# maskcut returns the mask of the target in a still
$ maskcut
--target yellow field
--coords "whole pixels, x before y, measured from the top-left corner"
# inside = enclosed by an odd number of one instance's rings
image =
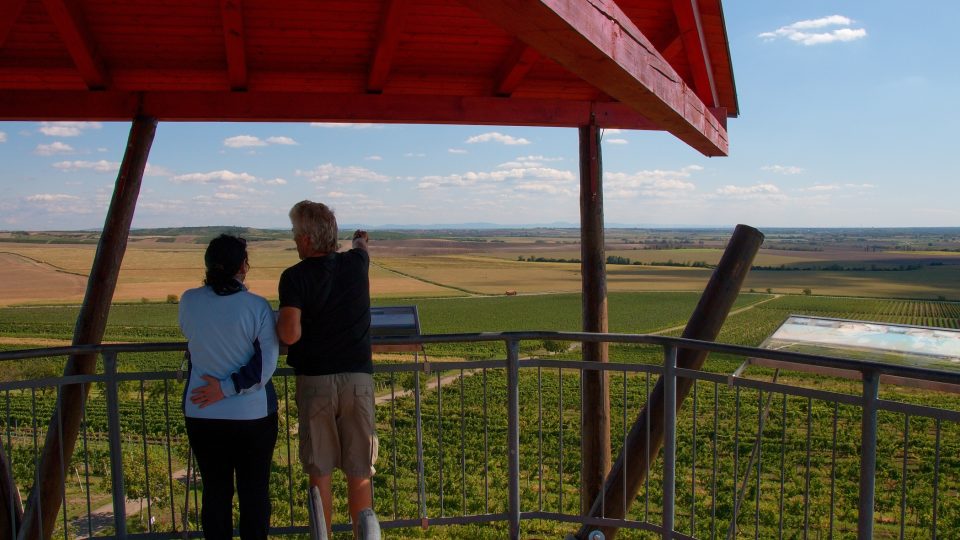
[[[371,293],[377,297],[454,296],[468,294],[500,295],[512,290],[520,294],[576,292],[581,288],[580,264],[520,262],[517,257],[579,258],[579,248],[568,239],[504,238],[502,242],[472,242],[444,239],[386,240],[371,244]],[[960,274],[952,263],[939,266],[922,265],[919,269],[907,271],[752,271],[743,289],[800,295],[807,288],[815,294],[956,299],[960,286]],[[53,245],[0,243],[0,305],[31,303],[75,303],[82,300],[96,245]],[[115,296],[116,301],[163,300],[200,284],[203,278],[203,245],[180,240],[163,244],[152,240],[134,240],[128,245]],[[659,250],[621,249],[614,243],[606,253],[646,264],[642,265],[607,265],[608,291],[701,291],[712,273],[709,269],[649,265],[658,262],[717,264],[723,251],[716,248]],[[251,270],[247,282],[252,291],[274,300],[280,273],[298,260],[292,241],[250,242]],[[762,250],[753,264],[770,268],[793,263],[835,261],[864,261],[879,254],[864,251],[814,252]],[[931,256],[917,252],[879,253],[900,265]],[[936,252],[937,257],[960,258],[960,252]]]

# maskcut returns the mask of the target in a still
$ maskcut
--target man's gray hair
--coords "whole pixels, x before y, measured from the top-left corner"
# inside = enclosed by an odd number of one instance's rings
[[[332,210],[325,205],[326,204],[304,200],[293,206],[289,214],[295,236],[304,235],[308,237],[311,247],[315,250],[327,253],[336,252],[338,245],[338,229],[336,219]]]

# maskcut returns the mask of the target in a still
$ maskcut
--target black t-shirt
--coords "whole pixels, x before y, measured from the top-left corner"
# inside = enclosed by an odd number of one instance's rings
[[[287,362],[298,375],[322,375],[355,372],[373,373],[370,333],[371,320],[368,271],[370,258],[364,249],[352,249],[346,252],[307,258],[283,272],[279,284],[280,307],[295,307],[301,310],[301,339],[288,348]]]

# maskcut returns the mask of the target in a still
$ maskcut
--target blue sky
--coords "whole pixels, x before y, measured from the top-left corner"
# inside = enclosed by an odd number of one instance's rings
[[[957,127],[960,123],[960,43],[953,37],[960,14],[960,1],[932,0],[907,4],[890,0],[775,2],[767,0],[728,0],[724,5],[741,111],[740,117],[729,121],[730,157],[706,159],[667,132],[608,131],[604,134],[605,216],[608,224],[786,227],[960,226]],[[463,126],[160,123],[134,221],[134,227],[199,225],[288,226],[286,212],[293,203],[306,198],[331,204],[341,223],[369,225],[486,222],[506,225],[578,222],[578,146],[576,129]],[[0,185],[0,230],[101,228],[130,124],[0,122]]]

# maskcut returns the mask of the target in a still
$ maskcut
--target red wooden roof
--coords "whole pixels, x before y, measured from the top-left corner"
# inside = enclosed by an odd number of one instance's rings
[[[737,116],[738,107],[720,0],[1,0],[0,5],[0,119],[55,120],[78,119],[125,120],[142,113],[162,120],[341,121],[572,126],[589,124],[592,116],[601,127],[667,130],[707,155],[727,154],[726,118]]]

